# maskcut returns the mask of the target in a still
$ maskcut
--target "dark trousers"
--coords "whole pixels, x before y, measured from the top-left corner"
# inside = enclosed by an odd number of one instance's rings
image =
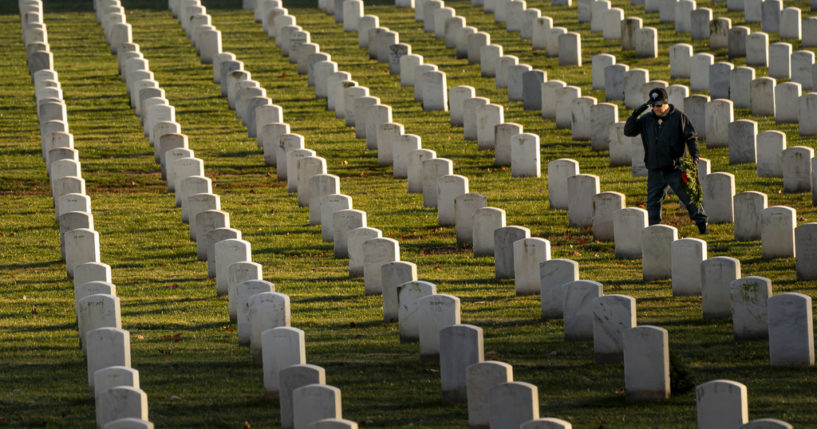
[[[667,187],[671,188],[688,210],[690,218],[697,224],[707,221],[707,216],[702,206],[696,206],[691,204],[689,196],[683,190],[681,184],[681,172],[678,168],[671,170],[648,170],[647,185],[647,210],[649,218],[649,224],[652,225],[660,223],[662,218],[661,213],[662,204],[667,192]]]

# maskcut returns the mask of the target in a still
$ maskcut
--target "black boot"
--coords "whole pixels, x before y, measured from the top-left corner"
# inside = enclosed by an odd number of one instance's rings
[[[700,234],[705,235],[709,233],[708,229],[708,225],[707,222],[699,222],[701,223],[697,223],[697,226]]]

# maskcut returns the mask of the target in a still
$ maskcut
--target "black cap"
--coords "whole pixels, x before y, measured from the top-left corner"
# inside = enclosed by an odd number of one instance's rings
[[[659,87],[652,89],[649,93],[649,99],[648,104],[653,105],[662,105],[668,103],[668,95],[665,89]]]

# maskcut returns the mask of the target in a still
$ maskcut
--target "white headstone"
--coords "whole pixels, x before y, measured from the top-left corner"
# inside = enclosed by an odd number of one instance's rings
[[[278,396],[280,388],[280,371],[293,365],[306,364],[304,332],[297,328],[285,326],[267,330],[262,333],[262,354],[264,387],[267,396]]]
[[[767,198],[766,194],[754,191],[748,191],[737,194],[733,197],[734,211],[734,237],[736,241],[744,241],[757,240],[761,238],[761,212],[767,208]]]
[[[650,281],[662,279],[668,279],[672,277],[672,243],[678,239],[678,233],[677,228],[668,225],[656,224],[645,228],[641,230],[642,261],[642,273],[644,281]]]
[[[625,207],[626,198],[624,194],[608,191],[595,194],[592,198],[592,205],[593,209],[592,220],[593,239],[600,241],[614,241],[614,225],[613,220],[615,212]]]
[[[613,216],[613,223],[615,254],[616,258],[633,259],[642,258],[641,231],[648,226],[648,215],[646,210],[635,207],[626,207],[615,212]]]
[[[665,400],[669,398],[670,394],[669,356],[668,333],[665,329],[653,326],[643,325],[626,330],[622,332],[624,372],[626,394],[628,402],[644,401]]]
[[[541,288],[540,271],[540,264],[550,259],[550,241],[540,238],[524,238],[513,243],[513,253],[515,289],[518,296],[525,295],[530,295],[539,293]]]
[[[349,259],[349,272],[351,277],[364,277],[365,256],[363,252],[363,243],[372,238],[378,238],[382,236],[382,232],[378,229],[362,226],[357,228],[349,230],[346,234],[347,252]]]
[[[423,196],[423,205],[426,207],[437,207],[438,203],[438,181],[444,176],[453,175],[453,161],[443,158],[431,158],[423,161],[423,186],[422,190]]]
[[[467,395],[468,407],[468,422],[471,427],[489,427],[490,417],[490,390],[496,386],[513,381],[513,375],[512,366],[504,362],[492,361],[484,361],[486,362],[475,363],[466,368],[466,374]]]
[[[94,373],[101,369],[113,366],[118,366],[131,367],[130,344],[130,337],[128,331],[116,328],[105,327],[92,330],[86,334],[86,354],[89,391],[94,393]]]
[[[554,91],[556,94],[554,108],[554,116],[557,128],[571,128],[573,122],[572,118],[573,112],[573,101],[581,96],[581,88],[574,86],[565,86]]]
[[[567,179],[568,191],[568,217],[570,226],[579,227],[583,227],[592,226],[594,210],[593,205],[593,197],[600,192],[600,179],[597,175],[583,174],[577,174]]]
[[[702,182],[703,198],[703,204],[706,209],[710,223],[731,223],[733,220],[733,198],[735,194],[735,178],[733,174],[723,172],[709,173]]]
[[[399,286],[397,291],[398,299],[398,316],[400,336],[401,342],[411,342],[419,340],[420,318],[418,303],[421,298],[436,294],[436,286],[429,282],[417,280],[405,283]]]
[[[275,285],[258,277],[257,279],[249,279],[235,285],[235,291],[231,297],[231,304],[235,306],[235,318],[237,325],[238,342],[240,346],[251,346],[253,328],[252,330],[250,307],[250,300],[256,295],[269,292],[275,292]],[[237,263],[230,266],[233,267],[241,263]],[[260,346],[255,349],[261,349]],[[260,309],[256,308],[256,311]]]
[[[696,400],[697,424],[699,428],[719,428],[732,427],[739,428],[748,421],[748,398],[746,385],[730,380],[713,380],[696,386]]]
[[[307,429],[311,423],[330,418],[341,418],[342,414],[341,397],[341,391],[336,387],[323,384],[309,384],[304,386],[294,389],[292,393],[293,413],[293,428],[298,429]]]
[[[476,132],[478,145],[478,149],[482,150],[493,149],[495,144],[495,126],[504,122],[504,110],[503,106],[496,104],[487,104],[476,109]]]
[[[815,361],[812,308],[812,297],[799,293],[783,293],[768,298],[768,329],[770,362],[772,366],[813,366]]]
[[[281,427],[286,428],[294,428],[294,420],[293,391],[297,388],[312,384],[325,384],[325,372],[324,368],[314,365],[308,364],[295,364],[280,371],[280,397],[279,395]],[[347,0],[345,4],[352,2],[363,3],[358,0]]]
[[[569,202],[568,185],[568,179],[573,176],[579,174],[579,165],[577,161],[565,158],[561,158],[548,163],[548,196],[551,209],[568,209]]]
[[[693,238],[683,238],[673,242],[671,251],[672,259],[672,288],[673,296],[691,296],[700,295],[702,290],[700,271],[701,273],[701,262],[707,258],[707,243],[701,239]],[[696,273],[696,275],[690,275],[690,273]]]
[[[398,287],[404,283],[417,280],[417,268],[414,263],[403,261],[394,261],[381,264],[382,294],[384,321],[389,322],[394,322],[398,320]]]
[[[417,310],[419,334],[420,353],[421,357],[436,356],[440,353],[440,331],[445,328],[460,323],[460,299],[454,296],[442,294],[432,294],[420,298],[417,302]]]
[[[728,318],[731,313],[731,306],[730,283],[741,277],[741,268],[740,261],[734,258],[723,256],[719,256],[706,259],[701,264],[702,308],[703,319],[709,319]]]
[[[455,202],[456,198],[469,192],[469,188],[468,177],[453,174],[440,177],[437,182],[437,196],[438,224],[444,226],[449,226],[456,225]]]
[[[577,262],[567,259],[551,259],[540,263],[539,274],[540,272],[540,289],[542,318],[559,318],[563,317],[564,305],[564,286],[575,281],[579,280],[579,266]]]
[[[795,230],[795,252],[796,256],[795,267],[798,280],[811,280],[817,278],[817,267],[812,262],[817,254],[817,224],[812,222],[798,226]],[[75,280],[76,278],[76,270],[75,272]]]
[[[748,276],[737,279],[730,284],[731,305],[732,319],[735,338],[739,340],[759,338],[767,338],[768,334],[767,301],[772,295],[772,284],[768,278],[753,276]]]
[[[530,237],[530,231],[528,228],[514,225],[502,227],[494,230],[494,248],[495,270],[495,276],[497,279],[508,278],[514,278],[515,258],[514,243],[519,240],[525,239]]]
[[[799,99],[801,95],[801,84],[794,82],[785,82],[776,85],[774,89],[775,95],[775,120],[779,123],[795,123],[799,121]]]
[[[563,307],[564,329],[565,340],[572,341],[581,341],[593,339],[594,312],[595,300],[603,295],[603,289],[601,284],[597,282],[588,280],[577,280],[563,285],[563,298],[564,302]]]
[[[491,428],[518,428],[522,423],[539,418],[539,398],[537,386],[524,382],[507,382],[494,386],[489,393],[489,424]]]
[[[467,368],[484,360],[483,351],[483,336],[482,329],[473,325],[461,324],[455,324],[439,330],[440,377],[444,402],[464,402],[468,399],[467,390]]]
[[[290,300],[288,296],[284,294],[275,292],[261,292],[250,296],[247,303],[250,329],[250,341],[251,355],[254,362],[261,362],[263,357],[263,347],[262,336],[263,332],[274,328],[290,326],[291,315],[290,312]]]
[[[540,177],[541,173],[540,148],[539,135],[528,133],[521,133],[510,137],[510,155],[511,173],[512,177]],[[498,131],[500,126],[505,124],[501,124],[496,127]]]
[[[494,207],[484,207],[475,211],[473,218],[473,251],[475,257],[484,256],[494,256],[494,231],[505,226],[505,211]]]
[[[783,191],[788,193],[805,192],[811,191],[811,159],[814,158],[814,152],[812,148],[804,146],[793,146],[784,150],[782,156],[783,184]]]
[[[389,238],[376,237],[362,242],[363,264],[363,268],[365,292],[367,295],[378,294],[382,294],[382,273],[381,268],[384,263],[392,262],[400,260],[400,251],[399,244],[396,240]]]
[[[795,209],[785,206],[773,206],[765,209],[761,212],[760,220],[761,232],[761,253],[763,258],[784,258],[795,257],[794,229],[795,229],[797,222]]]
[[[597,363],[619,362],[623,360],[622,332],[636,326],[636,302],[635,298],[623,295],[608,295],[598,297],[593,303],[593,324],[594,358]]]
[[[395,140],[393,148],[393,174],[394,178],[408,178],[408,169],[409,155],[415,151],[421,149],[421,139],[419,136],[411,134],[404,134]]]

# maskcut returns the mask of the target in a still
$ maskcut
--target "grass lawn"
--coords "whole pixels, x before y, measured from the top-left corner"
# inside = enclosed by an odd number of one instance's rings
[[[44,9],[49,38],[100,239],[102,261],[110,265],[121,302],[123,328],[131,332],[132,362],[149,397],[150,419],[159,427],[278,427],[278,403],[264,398],[261,368],[251,362],[249,349],[237,347],[236,326],[229,323],[226,297],[215,297],[215,280],[209,278],[162,178],[137,116],[132,112],[116,64],[88,1],[47,0]],[[263,156],[212,81],[212,67],[203,65],[163,0],[124,0],[134,38],[176,111],[176,116],[232,222],[252,244],[253,260],[264,266],[264,277],[291,298],[292,325],[305,331],[308,362],[325,367],[328,383],[343,390],[343,417],[376,427],[466,427],[466,404],[441,404],[438,363],[419,360],[418,344],[400,344],[397,324],[383,323],[380,296],[364,296],[362,278],[349,278],[347,259],[334,259],[332,243],[321,243],[320,227],[308,224],[308,213],[275,177],[275,169],[264,165]],[[541,320],[539,297],[516,297],[512,280],[495,280],[493,257],[474,258],[470,248],[457,246],[453,227],[438,227],[436,210],[423,207],[421,195],[406,193],[406,181],[393,179],[391,168],[377,166],[377,155],[314,96],[314,91],[238,0],[202,1],[222,35],[224,51],[233,52],[284,112],[284,118],[341,180],[341,192],[354,198],[354,208],[367,211],[369,225],[400,242],[402,260],[417,263],[419,278],[435,283],[438,291],[461,298],[463,322],[483,327],[486,359],[504,361],[514,366],[514,379],[538,385],[541,415],[563,418],[578,428],[689,428],[695,420],[695,389],[674,392],[670,401],[653,404],[627,404],[622,364],[594,364],[592,342],[564,342],[561,320]],[[615,259],[612,242],[595,242],[589,229],[568,227],[567,212],[548,209],[548,178],[511,178],[509,169],[493,166],[493,152],[478,151],[475,142],[464,140],[461,128],[450,128],[447,112],[425,112],[384,64],[370,60],[353,33],[347,33],[311,1],[285,1],[289,12],[341,69],[392,108],[394,120],[423,139],[423,147],[454,161],[454,172],[469,177],[471,191],[486,195],[490,206],[506,209],[508,225],[522,225],[551,242],[553,257],[577,260],[582,278],[602,282],[606,294],[625,294],[637,298],[638,324],[667,328],[673,360],[688,371],[694,384],[723,378],[747,384],[750,418],[775,417],[802,428],[817,425],[817,371],[813,368],[770,368],[767,341],[734,341],[731,320],[702,320],[700,297],[671,297],[670,280],[643,282],[640,261]],[[59,256],[59,236],[39,144],[39,130],[15,1],[0,7],[0,166],[0,427],[89,427],[94,424],[93,402],[87,396],[85,363],[77,341],[72,287]],[[540,136],[542,165],[563,156],[579,160],[581,172],[600,176],[601,190],[625,193],[628,207],[645,205],[646,179],[632,177],[630,167],[610,167],[607,152],[592,152],[589,142],[574,142],[568,131],[507,99],[507,93],[427,33],[411,11],[380,0],[366,4],[366,10],[447,75],[448,86],[467,85],[505,108],[505,122],[516,122]],[[560,25],[582,33],[584,67],[564,67],[500,25],[466,0],[446,2],[513,56],[604,101],[604,93],[590,88],[591,56],[604,52],[615,55],[620,63],[649,69],[651,79],[669,80],[667,50],[673,43],[692,43],[698,53],[709,45],[673,32],[673,26],[621,0],[611,2],[659,29],[659,59],[638,59],[577,21],[575,7],[553,7],[541,0],[527,2]],[[739,258],[742,274],[772,278],[775,293],[798,292],[817,297],[817,281],[796,281],[793,259],[762,260],[759,242],[734,242],[731,224],[711,225],[711,235],[700,237],[674,199],[664,207],[665,223],[678,227],[680,236],[706,239],[709,255]],[[798,224],[817,221],[810,194],[782,194],[782,179],[757,178],[754,165],[729,165],[727,149],[702,146],[702,155],[712,161],[712,170],[734,173],[737,192],[754,190],[766,193],[771,204],[796,208]],[[816,146],[813,139],[799,137],[796,124],[775,124],[771,117],[755,117],[760,131],[775,129],[787,132],[788,145]],[[725,2],[698,2],[742,26],[742,13],[726,12]],[[735,109],[735,118],[750,118],[748,110]],[[631,112],[619,103],[619,117],[623,121]],[[717,61],[727,61],[725,50],[713,52]]]

